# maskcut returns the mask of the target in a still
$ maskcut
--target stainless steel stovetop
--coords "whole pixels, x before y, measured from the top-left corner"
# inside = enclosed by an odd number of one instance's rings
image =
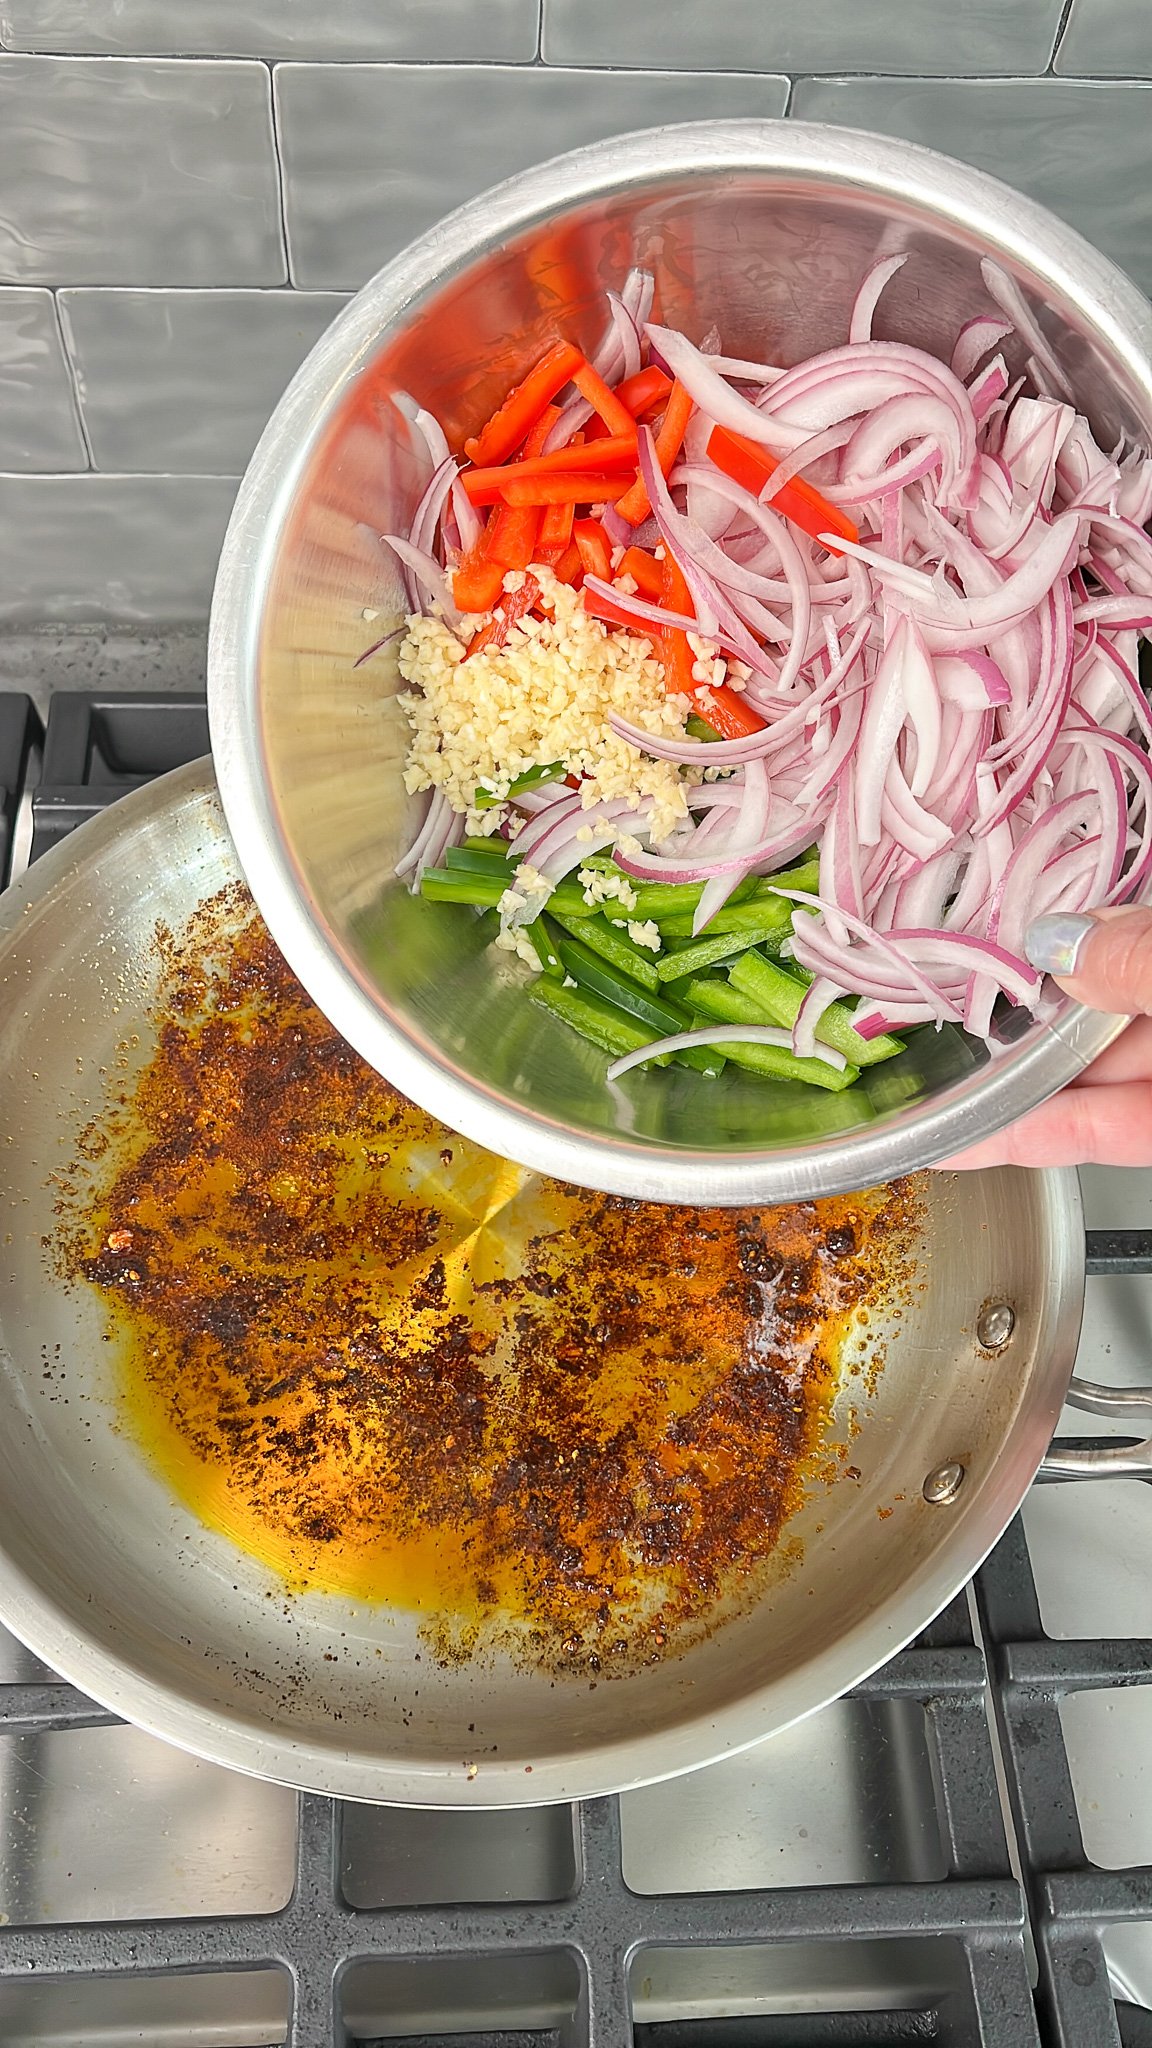
[[[0,2043],[5,2048],[249,2048],[405,2041],[429,2048],[466,2036],[471,2048],[526,2048],[529,2042],[641,2048],[889,2048],[916,2041],[963,2048],[1150,2048],[1152,2033],[1152,1489],[1142,1477],[1040,1485],[975,1583],[920,1640],[848,1698],[745,1756],[662,1786],[587,1805],[474,1815],[342,1806],[223,1772],[112,1720],[0,1632]],[[52,695],[46,732],[28,696],[0,690],[0,880],[132,783],[205,750],[207,733],[200,693],[110,694],[94,686]],[[1152,1380],[1152,1284],[1146,1242],[1112,1274],[1091,1279],[1078,1373],[1123,1387]],[[1152,1175],[1091,1170],[1083,1176],[1089,1226],[1104,1231],[1152,1231]],[[1083,1439],[1084,1416],[1068,1413],[1063,1434]]]

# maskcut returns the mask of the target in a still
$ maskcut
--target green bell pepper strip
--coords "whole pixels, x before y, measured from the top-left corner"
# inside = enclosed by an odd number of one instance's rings
[[[566,910],[556,908],[553,897],[546,906],[547,913],[555,922],[619,972],[654,994],[660,990],[660,980],[654,955],[634,943],[625,933],[599,914],[573,918]]]
[[[679,981],[739,955],[758,943],[779,941],[791,925],[790,911],[783,918],[767,904],[762,907],[759,922],[749,929],[711,936],[687,943],[661,955],[655,963],[661,982]],[[777,903],[783,903],[784,899],[776,898]]]
[[[448,872],[484,875],[504,875],[506,887],[511,881],[515,872],[514,866],[508,859],[504,842],[500,841],[494,849],[481,851],[468,845],[447,847],[444,856],[444,867]]]
[[[538,959],[542,974],[556,981],[563,981],[565,969],[556,946],[554,936],[545,919],[542,915],[524,927],[524,931]]]
[[[693,1019],[687,1011],[638,987],[578,940],[561,934],[556,943],[563,968],[578,984],[647,1026],[656,1038],[693,1028]],[[718,1048],[684,1048],[671,1056],[675,1061],[705,1073],[716,1074],[723,1070],[724,1056]]]
[[[480,909],[491,909],[497,906],[505,890],[515,882],[515,871],[501,872],[493,862],[490,873],[432,868],[424,869],[419,892],[426,900],[470,905]],[[582,889],[567,879],[560,883],[547,902],[550,909],[555,901],[559,908],[574,917],[590,916],[593,908],[584,904]]]
[[[730,985],[760,1007],[762,1021],[790,1029],[794,1024],[806,991],[806,984],[761,954],[747,951],[729,969]],[[816,1039],[834,1048],[859,1067],[878,1064],[905,1049],[901,1040],[885,1034],[869,1040],[861,1037],[852,1024],[852,1013],[843,1002],[835,1001],[826,1008],[816,1027]]]
[[[553,981],[540,978],[528,989],[529,1000],[547,1009],[583,1037],[611,1056],[618,1057],[652,1042],[650,1030],[585,989],[569,989]],[[667,1065],[669,1056],[664,1055],[654,1059],[653,1064]]]

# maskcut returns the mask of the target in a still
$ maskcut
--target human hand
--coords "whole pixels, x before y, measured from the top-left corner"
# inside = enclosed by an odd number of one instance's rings
[[[1025,950],[1032,965],[1052,974],[1060,988],[1087,1007],[1134,1018],[1119,1038],[1079,1078],[1014,1125],[941,1164],[946,1167],[968,1169],[1008,1164],[1041,1167],[1094,1163],[1123,1166],[1152,1166],[1152,951],[1152,909],[1118,907],[1086,916],[1059,914],[1036,919],[1026,935]]]

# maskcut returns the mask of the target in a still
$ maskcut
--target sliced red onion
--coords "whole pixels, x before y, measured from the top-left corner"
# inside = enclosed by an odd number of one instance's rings
[[[657,1040],[613,1061],[606,1070],[607,1080],[614,1081],[633,1068],[657,1056],[689,1048],[728,1043],[762,1044],[792,1050],[792,1034],[777,1026],[717,1024],[673,1034]],[[824,1065],[842,1072],[847,1063],[843,1055],[829,1047],[821,1046],[815,1055]]]
[[[1000,667],[990,656],[976,649],[969,649],[956,654],[939,654],[934,663],[937,683],[942,699],[956,704],[967,711],[1010,704],[1011,689]]]
[[[929,645],[948,645],[951,650],[965,646],[982,644],[996,627],[1007,625],[1034,612],[1061,576],[1066,573],[1079,542],[1079,518],[1075,515],[1063,515],[1041,530],[1041,537],[1024,565],[1007,577],[997,595],[955,601],[948,609],[921,613],[920,624]]]
[[[906,651],[908,626],[906,616],[900,615],[876,673],[868,697],[856,755],[857,831],[862,848],[880,844],[885,781],[907,710],[902,685],[902,669]]]
[[[758,843],[735,854],[697,859],[691,856],[644,853],[638,856],[621,853],[617,854],[617,864],[633,877],[645,881],[684,882],[693,883],[735,873],[738,878],[745,873],[781,867],[807,849],[815,831],[823,822],[823,814],[819,810],[811,818],[791,819],[764,836]],[[793,810],[791,806],[779,805],[780,810]]]
[[[584,806],[579,791],[569,793],[576,799],[573,805],[559,800],[540,814],[517,836],[516,847],[523,860],[552,883],[556,883],[591,854],[612,843],[622,831],[647,835],[651,814],[649,806],[637,810],[628,799],[611,799]]]
[[[870,268],[857,291],[850,316],[849,341],[854,344],[870,342],[873,317],[878,301],[887,284],[908,260],[906,252],[878,259]]]
[[[817,1044],[817,1031],[824,1013],[832,1002],[842,998],[849,992],[825,976],[816,976],[809,986],[802,1000],[792,1029],[791,1040],[793,1050],[799,1057],[823,1057],[828,1049]]]
[[[788,655],[775,681],[780,695],[787,694],[803,662],[811,618],[811,581],[798,545],[785,521],[732,480],[717,471],[711,488],[738,508],[771,539],[781,561],[793,603],[792,641]],[[761,655],[751,666],[763,672],[763,659]],[[744,660],[749,658],[742,648],[738,650]]]
[[[628,547],[632,538],[632,530],[627,521],[619,514],[614,505],[607,504],[600,513],[600,520],[606,534],[613,547]]]
[[[978,316],[965,323],[960,332],[952,354],[951,369],[960,381],[967,383],[984,357],[999,346],[1014,330],[1010,324],[988,316]]]
[[[764,837],[769,819],[771,791],[767,770],[761,760],[749,761],[742,773],[739,807],[722,850],[727,855],[738,854],[757,845]],[[693,917],[692,936],[698,936],[723,905],[749,869],[736,867],[727,874],[715,875],[707,882]]]
[[[483,531],[483,521],[458,477],[452,482],[451,503],[457,524],[461,551],[466,554],[477,544]]]
[[[635,322],[638,331],[641,335],[650,317],[655,291],[655,279],[653,273],[637,265],[629,271],[621,292],[621,298]]]
[[[447,578],[432,555],[414,546],[401,536],[383,535],[382,539],[400,559],[412,586],[423,585],[436,605],[451,623],[460,618],[453,601]],[[424,610],[416,597],[412,602],[414,611]]]
[[[566,446],[593,416],[594,407],[587,399],[577,398],[567,404],[545,438],[542,452],[549,453]]]
[[[926,605],[931,603],[938,597],[934,580],[922,572],[896,560],[886,557],[865,545],[829,533],[819,536],[823,543],[829,546],[835,545],[871,569],[884,580],[907,595]]]
[[[456,477],[456,464],[449,456],[435,471],[418,503],[408,536],[411,546],[423,553],[431,553],[438,522]]]
[[[415,431],[417,439],[422,443],[430,458],[433,471],[452,457],[447,439],[439,422],[428,410],[422,407],[407,392],[399,391],[393,394],[393,402]]]
[[[916,739],[916,763],[909,785],[913,798],[922,797],[933,781],[941,744],[942,706],[940,691],[932,661],[914,619],[909,619],[901,678],[909,723]]]
[[[585,575],[583,587],[594,595],[607,599],[639,622],[662,629],[667,628],[691,632],[703,636],[699,620],[696,616],[672,611],[593,575]],[[720,624],[714,633],[707,636],[731,653],[739,653],[738,641]],[[760,653],[759,661],[762,674],[774,675],[774,671]]]
[[[611,360],[611,374],[613,382],[635,375],[639,371],[641,360],[641,337],[631,311],[615,293],[608,291],[607,295],[617,347]],[[597,364],[600,374],[609,382],[609,371]]]
[[[715,640],[722,625],[725,640],[752,669],[775,680],[776,672],[707,567],[703,566],[701,557],[709,557],[715,544],[676,509],[655,455],[655,444],[650,429],[641,426],[638,437],[639,466],[642,480],[666,547],[670,548],[690,589],[696,613],[696,629],[703,638]]]
[[[837,497],[851,490],[859,502],[908,485],[937,467],[941,468],[940,499],[948,503],[955,484],[962,453],[953,409],[943,400],[916,393],[886,400],[857,425],[844,451]],[[900,463],[892,464],[897,452],[909,442],[912,450]]]
[[[987,427],[997,418],[1002,402],[1006,402],[1009,389],[1008,373],[1002,359],[998,357],[975,378],[968,387],[973,416],[979,426]]]
[[[803,428],[785,427],[767,416],[732,388],[716,366],[724,358],[708,359],[684,337],[673,330],[649,323],[646,332],[671,374],[679,380],[692,398],[713,422],[768,446],[786,451],[808,437]]]
[[[981,271],[988,294],[1007,316],[1038,362],[1044,369],[1055,390],[1064,398],[1072,398],[1071,388],[1046,338],[1043,334],[1015,282],[993,258],[984,258],[981,262]]]
[[[464,835],[465,817],[453,811],[447,798],[441,790],[435,788],[430,793],[422,824],[415,839],[393,871],[400,879],[411,873],[410,890],[418,894],[420,881],[425,868],[438,865],[448,847],[458,843]]]
[[[1152,746],[1152,718],[1147,701],[1132,667],[1121,658],[1110,640],[1100,635],[1097,644],[1100,657],[1112,665],[1130,707],[1133,720],[1139,725],[1146,741]]]
[[[837,944],[828,932],[806,919],[793,926],[793,952],[797,962],[815,974],[825,974],[864,995],[871,995],[880,1000],[907,1000],[915,994],[930,1005],[933,1015],[944,1021],[962,1022],[961,1012],[956,1003],[887,938],[840,908],[837,913],[852,935],[867,942],[863,945]],[[820,899],[782,888],[779,893],[827,912],[828,906]]]
[[[391,630],[375,642],[359,656],[353,664],[354,670],[360,667],[384,648],[405,635],[407,629],[406,625],[402,623]]]

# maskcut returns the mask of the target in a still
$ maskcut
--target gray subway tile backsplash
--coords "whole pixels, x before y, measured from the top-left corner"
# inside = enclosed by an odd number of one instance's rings
[[[234,285],[282,283],[285,274],[267,68],[259,64],[11,56],[0,57],[0,281],[17,283]]]
[[[3,573],[0,577],[0,624],[113,620],[142,623],[164,623],[199,619],[207,614],[219,550],[238,483],[228,478],[111,476],[0,476],[0,535],[3,541]]]
[[[1054,66],[1059,74],[1073,76],[1138,78],[1152,76],[1152,7],[1147,0],[1073,0]]]
[[[357,287],[416,235],[462,201],[516,171],[572,147],[631,129],[722,115],[780,115],[787,101],[787,81],[771,76],[712,73],[695,79],[679,72],[612,72],[583,69],[283,65],[275,79],[292,277],[298,285],[334,289]]]
[[[532,61],[538,43],[540,0],[326,0],[183,0],[25,0],[0,0],[0,43],[14,50],[132,54],[251,56],[260,58],[489,61]]]
[[[95,465],[108,470],[234,475],[243,469],[280,394],[307,353],[346,302],[343,295],[286,291],[129,291],[78,289],[60,293],[61,313]]]
[[[1125,269],[1145,291],[1152,288],[1152,85],[1108,86],[1049,78],[1041,80],[966,81],[855,79],[808,79],[797,84],[793,104],[795,117],[831,121],[899,136],[969,160],[1052,208]]]
[[[1144,285],[1152,286],[1152,0],[934,0],[420,0],[0,0],[0,623],[91,618],[157,623],[204,616],[234,482],[283,386],[350,292],[445,211],[533,161],[622,130],[717,115],[824,119],[906,136],[982,165],[1062,213]]]
[[[88,465],[52,294],[44,289],[0,288],[0,470],[34,471],[81,471]],[[0,532],[0,566],[3,561],[3,536]]]
[[[661,0],[661,6],[625,5],[619,0],[544,0],[543,54],[547,62],[650,66],[656,58],[664,66],[700,70],[763,70],[772,72],[1037,73],[1048,66],[1064,0],[802,0],[729,0],[723,5],[706,5],[700,0]]]

